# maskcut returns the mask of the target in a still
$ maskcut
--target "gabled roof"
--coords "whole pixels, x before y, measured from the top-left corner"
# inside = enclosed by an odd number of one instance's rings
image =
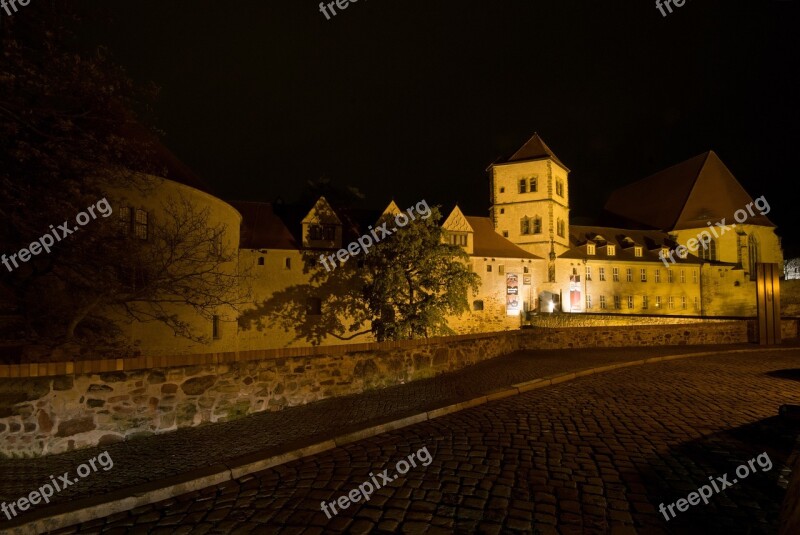
[[[494,225],[491,219],[487,217],[482,217],[466,216],[466,220],[474,231],[474,251],[472,256],[534,259],[540,259],[541,257],[528,252],[514,244],[496,232]]]
[[[295,250],[299,249],[295,238],[280,218],[275,214],[271,203],[244,201],[235,201],[229,203],[242,214],[243,219],[240,237],[240,248],[247,249],[290,249]]]
[[[342,222],[324,196],[321,196],[303,219],[301,223],[336,224],[341,224]]]
[[[546,158],[550,158],[560,166],[569,171],[569,170],[558,158],[539,135],[537,132],[532,137],[510,157],[497,163],[504,163],[519,162],[529,160],[534,160]]]
[[[678,244],[674,242],[666,232],[659,231],[626,229],[606,227],[570,225],[570,249],[559,256],[559,258],[572,259],[603,260],[610,259],[627,262],[660,262],[659,253],[662,247],[675,248]],[[675,263],[690,264],[698,264],[703,261],[696,256],[688,253],[686,260],[674,255]],[[587,252],[587,243],[597,243],[595,254],[590,256]],[[607,245],[616,245],[616,250],[613,256],[608,255]],[[642,257],[637,257],[634,251],[637,246],[642,246]],[[605,243],[598,243],[597,235],[605,239]]]
[[[754,201],[720,159],[713,151],[709,151],[615,191],[611,195],[605,206],[607,211],[638,223],[666,230],[677,230],[705,227],[725,219],[727,224],[734,222],[734,212],[745,207]],[[755,216],[749,216],[745,223],[772,227],[776,226],[767,218],[756,211]]]
[[[452,231],[469,232],[474,232],[474,229],[470,225],[466,217],[458,206],[457,204],[442,225],[443,229]]]

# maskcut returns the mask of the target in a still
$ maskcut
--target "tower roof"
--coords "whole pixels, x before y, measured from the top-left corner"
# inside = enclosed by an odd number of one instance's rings
[[[613,192],[605,206],[606,210],[635,222],[665,230],[678,230],[705,227],[709,221],[713,223],[726,219],[727,224],[734,221],[734,214],[737,210],[746,208],[753,200],[717,155],[711,150]],[[745,223],[756,225],[775,226],[767,217],[758,212],[753,216],[749,216]]]
[[[569,170],[558,158],[539,135],[537,132],[532,137],[510,157],[500,163],[507,163],[546,158],[550,158],[560,166],[569,171]]]

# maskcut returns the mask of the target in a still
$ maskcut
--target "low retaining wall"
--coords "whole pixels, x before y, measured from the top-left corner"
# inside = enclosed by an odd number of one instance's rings
[[[274,411],[331,397],[359,393],[367,389],[382,388],[455,370],[521,349],[559,349],[577,347],[619,347],[630,346],[747,343],[748,323],[743,321],[710,324],[554,329],[530,329],[485,335],[463,336],[418,341],[363,344],[344,352],[331,348],[308,348],[318,354],[283,357],[259,357],[251,353],[235,355],[233,362],[223,361],[219,356],[205,364],[124,368],[127,360],[94,361],[90,365],[108,368],[102,371],[0,379],[0,454],[14,456],[34,456],[111,443],[134,437],[227,420],[266,410]],[[113,363],[125,369],[113,369]],[[76,369],[85,363],[74,363]]]

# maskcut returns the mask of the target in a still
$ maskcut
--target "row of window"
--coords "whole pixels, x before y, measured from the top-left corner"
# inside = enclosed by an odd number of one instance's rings
[[[639,282],[648,282],[648,272],[646,268],[640,268],[639,273]],[[612,282],[620,282],[620,273],[618,267],[611,268]],[[605,267],[598,267],[599,281],[606,281],[607,279]],[[626,282],[633,282],[633,272],[632,268],[626,268],[625,273]],[[678,270],[680,283],[687,283],[686,269]],[[655,269],[654,274],[654,282],[661,283],[661,269]],[[586,281],[592,281],[592,266],[586,266]],[[674,271],[670,269],[667,270],[667,282],[674,283]],[[698,270],[692,270],[692,283],[698,284]]]
[[[606,256],[616,256],[616,246],[610,244],[606,246]],[[593,256],[596,255],[596,244],[589,243],[587,246],[587,255]],[[643,246],[634,246],[634,253],[635,257],[643,257]]]
[[[667,298],[667,309],[672,310],[676,309],[676,302],[681,310],[688,310],[689,299],[684,295],[676,299],[673,295]],[[635,309],[635,296],[629,295],[625,297],[626,309]],[[622,303],[622,296],[613,295],[613,308],[619,310],[623,308]],[[641,295],[641,310],[646,310],[650,308],[650,298],[646,295]],[[653,309],[663,309],[662,296],[654,296]],[[604,310],[609,308],[605,295],[599,295],[599,309]],[[589,310],[593,309],[593,300],[592,296],[587,294],[586,299],[586,309]],[[700,304],[699,297],[693,297],[693,309],[700,312]]]
[[[520,235],[533,235],[542,233],[542,218],[538,216],[532,217],[534,218],[526,217],[521,218],[520,223]],[[562,219],[557,219],[556,230],[558,237],[565,237],[566,222]]]
[[[498,274],[500,275],[504,275],[504,265],[498,265]],[[488,272],[492,272],[493,270],[493,266],[489,263],[486,267],[486,271]],[[528,272],[529,274],[529,269],[526,265],[523,268],[523,273],[527,274]]]
[[[529,178],[521,178],[518,182],[518,193],[533,193],[538,192],[538,176],[534,176]],[[556,179],[556,194],[561,197],[564,197],[564,181],[561,179]],[[502,187],[500,189],[500,193],[504,193],[506,188]]]

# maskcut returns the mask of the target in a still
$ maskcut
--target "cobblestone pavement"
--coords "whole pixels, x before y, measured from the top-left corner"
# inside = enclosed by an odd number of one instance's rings
[[[689,359],[615,370],[515,396],[344,446],[225,484],[60,531],[66,533],[351,533],[566,533],[774,533],[784,491],[776,483],[799,428],[774,416],[782,403],[800,403],[800,351],[766,353],[754,352]],[[773,463],[772,470],[758,472],[667,522],[656,509],[661,502],[672,503],[707,483],[710,476],[732,475],[736,467],[766,450]],[[425,446],[433,457],[429,466],[417,466],[374,493],[368,502],[355,503],[329,520],[320,509],[320,501],[332,502],[385,469],[394,472],[397,461]]]
[[[78,465],[106,450],[114,461],[114,468],[107,472],[101,471],[55,495],[51,501],[57,503],[90,497],[213,465],[253,452],[264,451],[264,457],[292,449],[295,444],[305,445],[331,438],[351,430],[477,397],[494,389],[552,374],[657,356],[710,350],[709,346],[666,346],[656,348],[592,349],[520,352],[481,363],[450,374],[362,394],[330,399],[278,412],[264,412],[234,421],[180,430],[176,432],[132,440],[101,448],[92,448],[36,459],[0,459],[0,501],[14,500],[47,482],[50,475],[74,471]],[[749,346],[738,345],[724,348],[741,348]]]

